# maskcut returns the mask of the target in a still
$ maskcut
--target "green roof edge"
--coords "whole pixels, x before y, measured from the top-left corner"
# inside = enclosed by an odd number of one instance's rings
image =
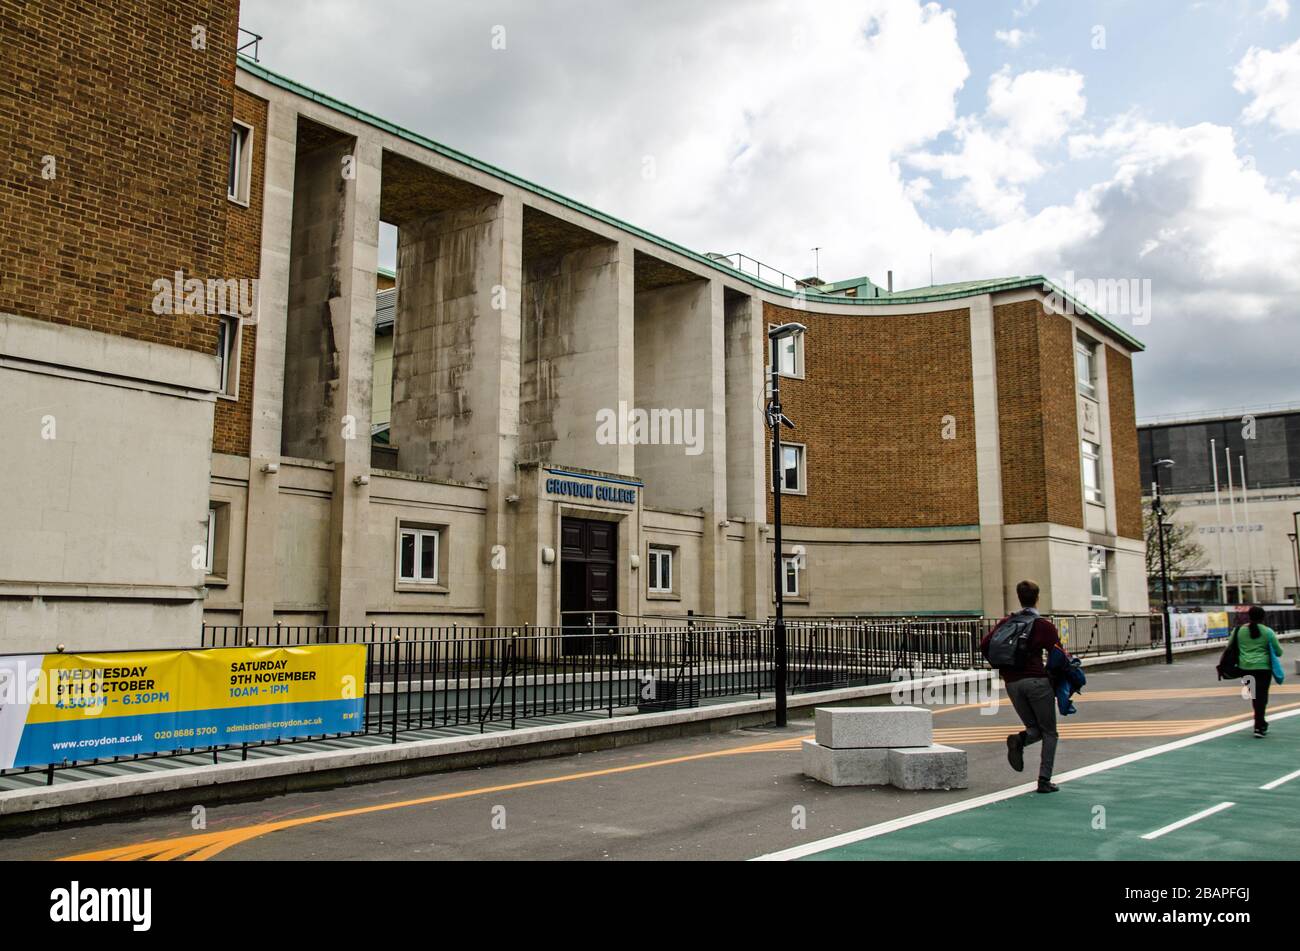
[[[970,291],[915,295],[897,292],[889,298],[861,299],[809,292],[800,294],[767,282],[718,260],[690,249],[516,175],[458,151],[373,114],[366,112],[266,68],[256,61],[237,54],[237,67],[272,84],[463,164],[620,229],[714,269],[723,271],[747,284],[781,296],[825,303],[866,307],[890,304],[935,302],[973,296]],[[1045,287],[1069,301],[1078,312],[1099,324],[1138,351],[1146,350],[1144,345],[1093,310],[1076,301],[1055,284],[1040,275],[989,280],[979,293],[990,293],[1036,286]]]

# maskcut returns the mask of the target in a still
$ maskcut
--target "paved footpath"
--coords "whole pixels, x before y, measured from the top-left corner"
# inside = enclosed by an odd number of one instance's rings
[[[812,720],[794,721],[787,729],[741,730],[577,755],[203,807],[202,789],[189,809],[0,838],[0,858],[188,859],[745,859],[757,857],[836,859],[921,858],[1298,858],[1300,850],[1300,717],[1300,686],[1275,687],[1272,731],[1262,741],[1235,727],[1249,722],[1249,708],[1235,685],[1215,683],[1212,658],[1091,673],[1078,715],[1064,720],[1057,768],[1063,791],[1048,797],[1021,793],[1037,766],[1037,752],[1029,751],[1024,775],[1012,772],[1005,761],[1005,736],[1019,725],[1006,702],[991,715],[977,704],[935,705],[936,740],[969,750],[971,786],[966,791],[906,792],[885,788],[831,788],[802,777],[798,741],[812,733]]]

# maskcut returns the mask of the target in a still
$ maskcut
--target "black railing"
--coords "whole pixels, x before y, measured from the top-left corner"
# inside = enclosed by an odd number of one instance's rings
[[[366,644],[365,724],[357,733],[396,742],[402,734],[454,727],[484,730],[551,716],[655,711],[695,705],[704,700],[766,695],[773,690],[773,626],[768,621],[592,629],[573,626],[534,627],[428,626],[203,626],[200,645],[207,648],[345,643]],[[995,619],[961,618],[793,619],[787,622],[789,688],[792,694],[876,683],[928,673],[986,668],[978,644]],[[1081,656],[1148,649],[1160,643],[1158,615],[1057,616],[1052,619],[1069,634],[1068,649]],[[251,747],[326,738],[306,737],[296,740],[189,749],[121,759],[203,755],[219,762],[223,751],[245,758]],[[1279,631],[1295,629],[1300,614],[1289,610],[1268,618]],[[73,760],[52,766],[10,772],[46,771],[52,783],[55,769],[117,760]]]
[[[260,42],[264,37],[239,26],[238,33],[237,53],[247,57],[255,62],[259,60]]]

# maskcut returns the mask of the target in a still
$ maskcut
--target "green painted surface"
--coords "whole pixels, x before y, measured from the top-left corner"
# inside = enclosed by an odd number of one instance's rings
[[[1258,788],[1300,768],[1300,716],[1274,722],[1266,739],[1256,739],[1248,729],[1061,784],[1060,792],[1048,795],[1031,793],[809,856],[808,860],[1186,860],[1300,860],[1300,777],[1268,792]],[[1228,800],[1236,805],[1151,841],[1140,837]],[[1104,809],[1105,828],[1098,827],[1099,807]]]

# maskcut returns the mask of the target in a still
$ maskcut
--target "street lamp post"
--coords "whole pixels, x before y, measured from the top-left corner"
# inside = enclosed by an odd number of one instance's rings
[[[1152,464],[1152,484],[1153,496],[1152,509],[1156,519],[1160,560],[1162,607],[1165,649],[1165,659],[1167,664],[1173,664],[1172,643],[1172,633],[1170,619],[1167,563],[1166,558],[1164,509],[1160,494],[1159,469],[1174,466],[1174,461],[1168,458],[1155,460]]]
[[[775,721],[777,727],[785,727],[787,722],[787,648],[784,615],[784,576],[782,552],[782,523],[781,506],[783,483],[781,464],[780,427],[784,425],[793,428],[793,424],[783,413],[780,401],[779,341],[787,337],[800,335],[806,331],[806,326],[792,322],[772,328],[768,331],[770,346],[771,395],[767,408],[767,421],[772,431],[772,476],[774,539],[774,584],[775,606],[774,637]]]

